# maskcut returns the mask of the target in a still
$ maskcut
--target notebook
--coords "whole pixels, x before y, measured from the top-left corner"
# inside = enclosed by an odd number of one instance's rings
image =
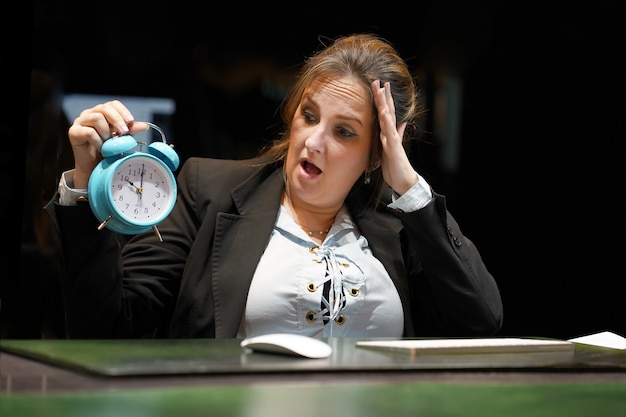
[[[424,339],[414,340],[410,339],[396,340],[365,340],[356,342],[357,347],[389,350],[404,351],[411,353],[496,353],[523,352],[538,352],[573,351],[575,345],[570,341],[547,339],[519,338],[453,338],[451,339]]]

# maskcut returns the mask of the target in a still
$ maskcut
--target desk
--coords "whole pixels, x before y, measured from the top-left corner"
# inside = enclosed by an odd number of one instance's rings
[[[353,339],[332,339],[333,355],[326,359],[303,359],[267,354],[243,352],[237,339],[188,340],[54,340],[4,341],[0,343],[0,416],[60,416],[151,416],[303,416],[334,415],[363,417],[384,415],[421,417],[428,416],[530,416],[537,415],[589,417],[590,413],[615,416],[626,415],[626,352],[577,344],[573,352],[561,354],[480,354],[414,355],[357,348]]]

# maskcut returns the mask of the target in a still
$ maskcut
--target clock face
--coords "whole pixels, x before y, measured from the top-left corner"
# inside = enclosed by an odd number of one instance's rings
[[[169,213],[175,197],[175,186],[170,172],[166,166],[156,159],[145,156],[136,156],[123,161],[114,172],[111,181],[111,200],[114,206],[125,219],[136,224],[152,224],[158,222]]]

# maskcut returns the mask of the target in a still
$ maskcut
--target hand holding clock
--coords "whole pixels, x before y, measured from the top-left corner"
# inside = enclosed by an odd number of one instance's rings
[[[92,171],[102,158],[100,151],[103,143],[112,136],[131,134],[144,131],[150,127],[144,122],[135,122],[132,114],[119,100],[113,100],[93,107],[82,112],[69,129],[68,134],[75,162],[74,181],[74,187],[78,189],[86,189]]]
[[[114,100],[93,107],[82,112],[69,129],[68,134],[74,157],[73,183],[72,187],[76,189],[86,189],[89,204],[97,219],[101,222],[97,229],[107,228],[122,234],[136,234],[152,229],[160,240],[162,239],[156,225],[172,211],[176,199],[177,187],[173,173],[178,167],[180,160],[172,146],[167,144],[163,131],[157,126],[148,122],[135,122],[132,114],[120,101]],[[152,127],[161,134],[162,141],[151,142],[145,149],[141,147],[133,136]]]

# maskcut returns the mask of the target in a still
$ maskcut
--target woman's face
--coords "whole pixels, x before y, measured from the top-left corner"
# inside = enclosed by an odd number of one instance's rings
[[[373,118],[370,94],[361,84],[349,78],[314,81],[305,91],[291,124],[290,142],[285,164],[290,197],[293,202],[317,210],[338,210],[354,183],[360,178],[369,165],[373,126]]]

